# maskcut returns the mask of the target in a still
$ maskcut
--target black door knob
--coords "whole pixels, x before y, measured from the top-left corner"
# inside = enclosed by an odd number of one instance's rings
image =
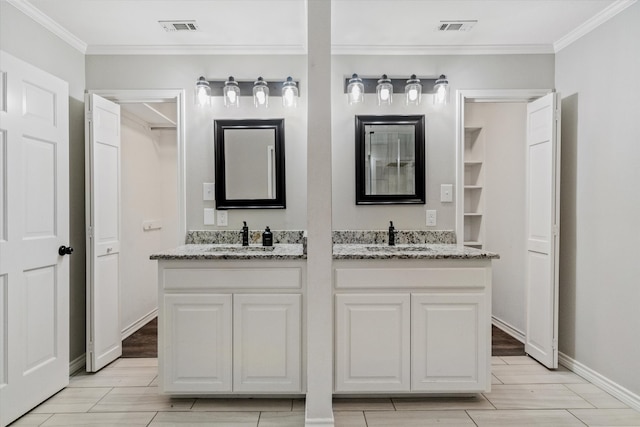
[[[71,255],[73,252],[73,248],[62,245],[63,246],[60,246],[58,251],[59,255],[63,256],[66,255]]]

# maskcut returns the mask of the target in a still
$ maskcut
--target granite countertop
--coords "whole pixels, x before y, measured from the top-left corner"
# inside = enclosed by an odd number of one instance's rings
[[[462,260],[469,259],[499,259],[499,254],[486,251],[454,244],[402,244],[394,246],[379,244],[334,244],[333,249],[333,259],[348,259],[352,260],[359,259],[458,259]]]
[[[283,260],[306,259],[307,257],[303,250],[303,244],[277,244],[265,250],[263,246],[253,245],[247,247],[243,247],[239,244],[187,244],[185,245],[152,254],[149,259],[156,260],[218,260],[222,259],[233,260]]]

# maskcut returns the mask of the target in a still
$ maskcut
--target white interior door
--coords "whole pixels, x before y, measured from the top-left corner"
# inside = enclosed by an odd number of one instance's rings
[[[87,271],[87,334],[86,371],[95,372],[122,355],[120,316],[119,309],[120,265],[120,234],[121,230],[120,209],[120,106],[95,94],[87,94],[85,98],[86,175]]]
[[[0,425],[6,425],[66,386],[69,380],[69,256],[71,250],[59,252],[60,247],[69,244],[68,120],[68,87],[67,83],[0,50]]]
[[[559,134],[560,122],[560,109],[557,93],[551,93],[530,103],[527,109],[526,205],[526,242],[527,246],[526,263],[526,331],[525,352],[549,368],[557,369],[558,361],[557,337],[558,333],[558,258],[559,236],[560,142]]]

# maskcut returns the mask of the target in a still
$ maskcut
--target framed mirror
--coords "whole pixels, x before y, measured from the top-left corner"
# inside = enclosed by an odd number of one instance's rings
[[[388,116],[355,116],[356,178],[356,204],[425,204],[425,115],[400,116],[390,115]]]
[[[215,156],[215,196],[217,209],[282,209],[286,208],[285,176],[284,119],[250,119],[246,120],[214,120]]]

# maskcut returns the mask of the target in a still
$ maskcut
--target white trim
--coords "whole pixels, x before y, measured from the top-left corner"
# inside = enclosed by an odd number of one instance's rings
[[[417,46],[411,45],[388,45],[384,46],[376,45],[332,45],[332,54],[337,55],[490,55],[513,54],[554,54],[553,44],[545,44],[499,45],[421,45]]]
[[[636,394],[592,369],[559,351],[559,363],[563,366],[597,386],[637,411],[640,411],[640,395]]]
[[[233,45],[229,46],[219,45],[89,45],[86,53],[90,55],[303,55],[307,54],[305,46],[301,45]]]
[[[7,2],[42,26],[43,27],[83,54],[87,53],[88,45],[41,11],[33,5],[27,0],[7,0]]]
[[[463,161],[464,145],[464,103],[473,100],[473,102],[526,102],[541,97],[552,91],[551,89],[503,89],[469,90],[456,90],[456,187],[455,191],[456,203],[456,210],[455,229],[458,247],[463,245],[464,227],[464,181],[463,177],[464,169]]]
[[[75,359],[69,362],[69,372],[70,376],[76,372],[80,370],[84,370],[84,369],[86,365],[86,353],[83,353]]]
[[[568,46],[606,22],[633,4],[638,0],[617,0],[598,13],[558,40],[553,44],[554,52],[556,53]]]
[[[176,245],[183,245],[186,237],[186,130],[185,121],[186,97],[185,90],[181,89],[151,89],[149,90],[89,90],[88,93],[93,93],[110,100],[120,103],[134,103],[160,101],[170,101],[174,100],[177,104],[176,130],[177,146],[177,168],[178,212],[178,223],[176,241]]]
[[[496,317],[492,315],[492,325],[496,327],[522,343],[526,342],[525,341],[525,334],[511,325]]]
[[[152,320],[158,316],[158,309],[156,308],[129,326],[122,330],[122,339],[123,341],[130,336],[140,329]]]

